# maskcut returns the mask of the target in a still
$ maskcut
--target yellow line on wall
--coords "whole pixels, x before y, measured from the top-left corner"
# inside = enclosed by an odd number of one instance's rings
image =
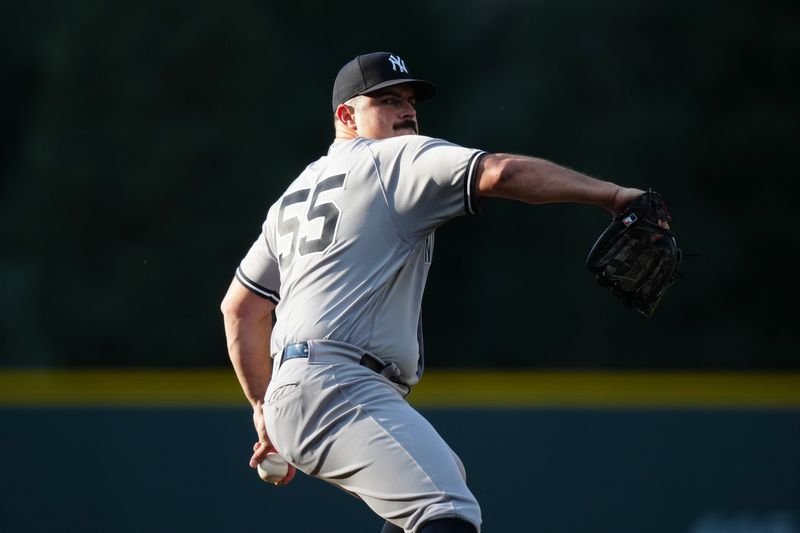
[[[428,371],[409,397],[410,402],[419,407],[533,408],[691,408],[800,409],[800,373],[669,372]],[[0,407],[116,407],[204,407],[247,406],[232,370],[0,370]]]
[[[39,406],[208,406],[247,405],[233,371],[209,370],[142,370],[8,370],[0,372],[0,405]]]
[[[426,375],[414,393],[421,404],[433,406],[444,405],[479,407],[627,408],[800,408],[800,374],[748,373],[630,372],[440,372]]]

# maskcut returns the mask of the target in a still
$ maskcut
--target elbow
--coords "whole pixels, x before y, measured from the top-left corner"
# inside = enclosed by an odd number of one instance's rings
[[[231,286],[222,300],[220,304],[220,310],[223,316],[226,321],[233,319],[240,319],[246,316],[249,312],[247,293],[240,288],[235,279]]]
[[[493,197],[504,196],[507,191],[514,180],[516,167],[512,156],[501,154],[492,154],[484,157],[481,162],[479,169],[479,177],[477,185],[479,195],[484,196]]]
[[[226,319],[237,317],[242,315],[242,306],[238,304],[236,299],[232,297],[232,296],[229,292],[223,299],[220,304],[220,310],[224,318]]]
[[[227,293],[220,304],[220,310],[226,322],[243,321],[260,321],[269,316],[275,306],[272,302],[253,293],[234,280],[231,285]]]

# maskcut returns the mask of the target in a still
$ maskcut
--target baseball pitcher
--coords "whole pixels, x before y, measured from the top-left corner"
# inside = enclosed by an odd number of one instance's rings
[[[479,214],[482,201],[493,196],[531,203],[568,202],[591,204],[616,214],[644,192],[595,179],[539,158],[491,153],[420,135],[416,104],[435,95],[434,84],[411,76],[409,65],[398,55],[380,52],[360,55],[343,66],[334,82],[332,102],[335,138],[327,153],[307,166],[272,205],[257,238],[240,263],[222,305],[230,358],[244,392],[252,406],[257,440],[250,463],[254,469],[268,454],[276,451],[292,465],[283,485],[298,471],[333,484],[358,497],[386,521],[383,532],[474,533],[481,529],[480,506],[467,486],[463,463],[434,428],[404,399],[421,378],[426,365],[419,309],[433,252],[435,229],[455,216]]]

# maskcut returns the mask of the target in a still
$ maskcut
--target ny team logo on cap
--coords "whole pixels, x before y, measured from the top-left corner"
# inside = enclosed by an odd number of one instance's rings
[[[399,57],[394,55],[389,55],[388,59],[392,65],[394,71],[400,70],[400,72],[408,74],[408,71],[403,60]]]

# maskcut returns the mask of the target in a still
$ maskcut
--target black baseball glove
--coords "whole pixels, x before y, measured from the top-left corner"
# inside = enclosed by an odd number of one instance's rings
[[[586,261],[588,269],[596,274],[598,285],[610,288],[612,294],[626,305],[635,309],[646,317],[651,317],[665,291],[677,279],[682,253],[670,228],[672,219],[660,195],[650,189],[626,207],[601,234],[590,251]]]

